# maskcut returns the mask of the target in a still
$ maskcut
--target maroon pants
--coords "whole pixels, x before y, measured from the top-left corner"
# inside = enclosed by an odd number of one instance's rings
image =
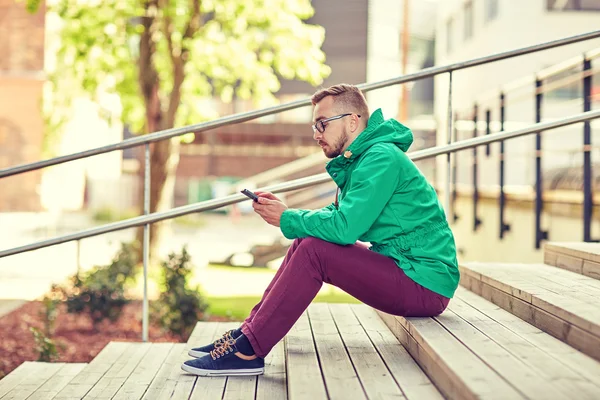
[[[265,357],[270,351],[287,333],[313,300],[325,282],[340,288],[357,299],[374,308],[394,315],[405,316],[433,316],[442,313],[448,305],[449,299],[425,288],[411,280],[392,259],[374,252],[359,244],[343,246],[311,237],[301,239],[296,239],[290,247],[280,268],[265,291],[261,300],[252,310],[242,326],[242,331],[249,339],[256,354],[260,357]]]

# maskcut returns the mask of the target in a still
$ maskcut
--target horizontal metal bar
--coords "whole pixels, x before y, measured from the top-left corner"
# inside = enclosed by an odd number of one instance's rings
[[[76,240],[153,223],[191,213],[213,210],[249,199],[241,193],[175,208],[168,211],[150,214],[146,216],[141,216],[117,222],[83,231],[22,246],[0,251],[0,258]],[[596,110],[579,114],[555,121],[535,124],[529,127],[513,131],[497,133],[464,140],[447,145],[430,148],[409,153],[411,160],[417,161],[463,150],[486,144],[553,129],[598,118],[600,118],[600,110]],[[285,192],[312,186],[331,181],[330,175],[324,173],[266,187],[261,189],[277,193]]]
[[[241,123],[261,117],[311,105],[310,97],[292,102],[257,110],[228,116],[204,123],[169,129],[128,139],[121,142],[59,157],[0,170],[0,178],[6,177],[55,165],[79,159],[114,151],[121,150],[178,136],[189,133],[198,133],[227,125]],[[455,63],[444,66],[427,68],[415,73],[373,83],[357,85],[364,92],[389,86],[423,79],[447,72],[459,70],[523,55],[541,51],[596,38],[600,38],[600,29],[591,32],[495,54],[474,59]]]
[[[557,64],[545,68],[538,72],[537,78],[544,80],[554,75],[558,74],[574,67],[578,67],[582,64],[584,60],[592,60],[600,55],[600,48],[595,48],[581,55],[575,56],[569,59]]]

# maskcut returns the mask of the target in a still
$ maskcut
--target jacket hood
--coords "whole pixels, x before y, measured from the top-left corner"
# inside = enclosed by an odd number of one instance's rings
[[[399,147],[403,152],[407,151],[413,142],[413,135],[410,129],[394,119],[384,120],[382,109],[378,109],[371,114],[366,127],[351,144],[347,149],[354,156],[358,156],[375,144],[380,143],[392,143]]]

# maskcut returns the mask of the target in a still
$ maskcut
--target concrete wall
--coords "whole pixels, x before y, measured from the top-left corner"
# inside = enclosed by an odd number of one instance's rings
[[[478,215],[482,222],[477,231],[473,232],[473,204],[470,196],[459,196],[457,200],[455,210],[460,219],[451,225],[460,253],[459,258],[463,261],[531,263],[543,262],[543,249],[535,250],[535,219],[534,206],[531,201],[509,201],[505,213],[505,222],[511,225],[510,231],[506,232],[503,239],[499,240],[499,211],[497,199],[481,199],[478,205]],[[542,228],[548,231],[549,241],[583,241],[583,223],[581,206],[576,203],[549,203],[545,203],[545,211],[542,215]],[[600,238],[600,206],[596,206],[592,230],[592,238]]]

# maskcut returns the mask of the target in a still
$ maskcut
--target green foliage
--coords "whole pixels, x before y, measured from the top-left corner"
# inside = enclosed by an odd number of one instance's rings
[[[314,12],[309,0],[205,0],[201,1],[177,0],[149,0],[150,7],[142,0],[112,0],[94,1],[59,0],[47,10],[60,18],[62,26],[59,34],[60,46],[56,55],[56,65],[49,73],[51,93],[48,121],[49,128],[56,130],[71,113],[69,109],[74,98],[83,95],[98,101],[103,94],[116,94],[121,101],[122,111],[121,120],[130,125],[133,132],[142,132],[146,123],[146,112],[140,88],[140,73],[149,67],[137,62],[141,52],[140,42],[145,30],[144,20],[154,21],[150,26],[153,55],[150,62],[158,74],[159,96],[163,110],[169,109],[175,82],[175,66],[179,61],[183,62],[183,79],[180,98],[175,97],[176,125],[196,123],[216,116],[207,114],[201,102],[216,96],[227,102],[231,101],[234,94],[243,99],[253,99],[257,106],[272,103],[273,95],[280,87],[279,78],[298,79],[317,85],[330,73],[330,68],[324,64],[325,56],[321,49],[325,33],[322,27],[304,23]],[[27,0],[28,7],[35,7],[36,0]],[[193,8],[199,4],[197,14]]]
[[[191,258],[184,245],[181,254],[172,253],[168,255],[168,260],[162,262],[161,267],[161,278],[164,289],[158,300],[152,303],[153,316],[161,326],[183,337],[188,337],[198,320],[202,317],[202,313],[206,310],[207,305],[201,295],[198,287],[192,289],[188,288],[187,282],[192,271]]]
[[[37,12],[42,2],[41,0],[26,0],[26,10],[31,13],[33,13]],[[22,0],[18,0],[16,1],[20,3],[24,1]]]
[[[97,209],[93,212],[92,219],[96,222],[104,222],[102,223],[114,222],[135,217],[139,215],[135,210],[127,210],[123,211],[114,209],[110,207],[105,207]]]
[[[44,296],[42,301],[43,307],[40,312],[42,320],[44,324],[43,329],[33,327],[29,327],[34,337],[36,350],[39,355],[37,361],[50,362],[58,358],[58,350],[56,344],[51,338],[54,332],[54,326],[60,301],[56,296],[57,292],[57,286],[54,285],[49,295]]]
[[[121,313],[123,306],[129,302],[125,295],[126,284],[133,280],[138,262],[135,245],[123,243],[121,248],[108,266],[99,266],[81,276],[79,274],[72,277],[72,287],[62,289],[68,312],[75,313],[87,312],[95,325],[105,319],[113,321],[117,320]]]
[[[50,362],[58,358],[58,352],[57,347],[53,340],[48,337],[46,333],[39,329],[34,327],[30,327],[30,331],[33,333],[35,342],[36,350],[39,354],[37,361]]]

